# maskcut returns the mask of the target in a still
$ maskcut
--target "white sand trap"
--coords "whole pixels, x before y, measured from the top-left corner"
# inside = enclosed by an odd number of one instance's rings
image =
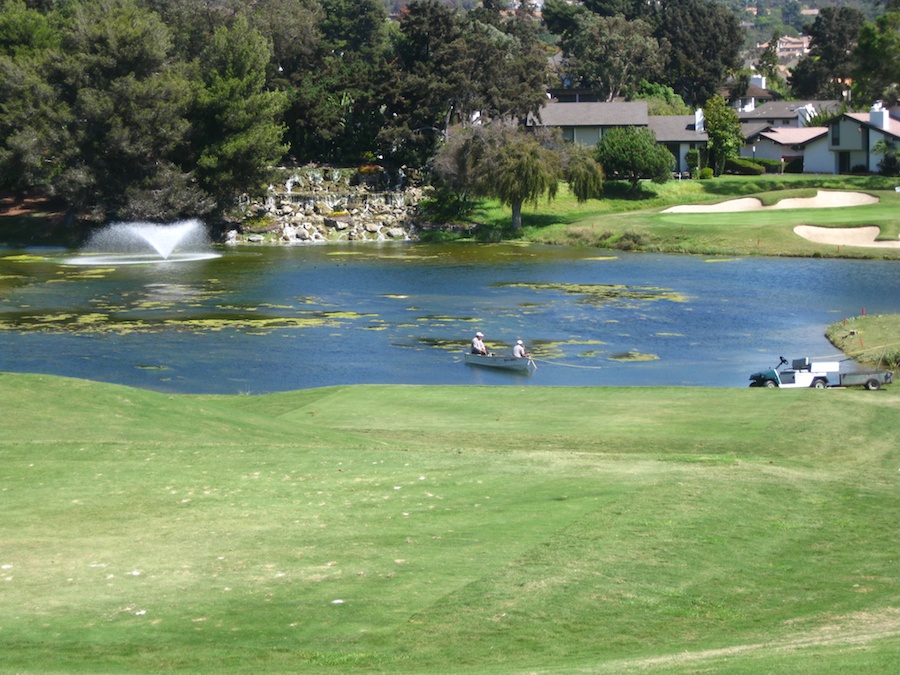
[[[763,206],[761,201],[756,198],[742,198],[709,205],[683,205],[672,207],[663,211],[663,213],[712,213],[805,208],[830,208],[867,205],[877,203],[880,199],[866,193],[839,191],[825,191],[819,190],[814,198],[790,198],[784,199],[771,206]]]
[[[796,234],[814,243],[826,244],[838,246],[854,246],[878,248],[900,248],[900,241],[875,241],[880,232],[880,228],[876,226],[866,226],[851,228],[830,228],[802,225],[794,228]]]

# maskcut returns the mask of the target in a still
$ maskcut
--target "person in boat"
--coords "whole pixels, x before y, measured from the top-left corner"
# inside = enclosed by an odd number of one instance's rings
[[[483,340],[484,335],[480,331],[475,334],[472,340],[471,345],[471,353],[474,354],[484,355],[487,356],[488,352],[485,347]]]
[[[524,345],[522,340],[518,340],[513,350],[513,355],[517,358],[531,358],[531,355],[525,350]]]

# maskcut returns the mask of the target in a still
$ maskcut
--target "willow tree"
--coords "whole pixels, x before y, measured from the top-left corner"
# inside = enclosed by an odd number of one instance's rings
[[[545,194],[549,200],[556,196],[563,173],[560,151],[541,143],[535,135],[518,127],[498,122],[490,125],[471,127],[456,134],[439,151],[433,166],[435,177],[440,185],[457,193],[481,197],[495,198],[512,209],[512,230],[520,230],[522,222],[522,208],[525,203],[536,204]]]
[[[573,195],[579,203],[584,202],[592,198],[598,198],[602,192],[603,187],[604,173],[600,164],[596,161],[590,148],[579,145],[573,145],[570,149],[565,170],[565,178]]]

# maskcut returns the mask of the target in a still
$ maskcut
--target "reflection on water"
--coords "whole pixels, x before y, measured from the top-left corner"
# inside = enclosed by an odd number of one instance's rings
[[[828,324],[866,309],[870,313],[900,312],[900,266],[893,262],[751,258],[735,259],[612,253],[557,247],[511,245],[409,244],[236,249],[213,259],[167,264],[75,268],[64,263],[70,252],[39,250],[0,252],[0,370],[55,373],[178,392],[253,393],[352,383],[567,385],[685,385],[746,386],[749,373],[773,362],[778,355],[828,357],[836,352],[822,335]],[[540,368],[527,378],[463,365],[460,353],[477,329],[496,353],[508,353],[517,339],[523,339]]]

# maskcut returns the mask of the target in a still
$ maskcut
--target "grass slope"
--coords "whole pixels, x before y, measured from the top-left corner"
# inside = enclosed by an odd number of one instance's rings
[[[900,595],[897,538],[900,396],[896,389],[803,391],[695,389],[357,386],[248,397],[176,396],[49,376],[0,374],[4,429],[0,444],[0,589],[0,672],[580,672],[893,672],[900,643]]]

